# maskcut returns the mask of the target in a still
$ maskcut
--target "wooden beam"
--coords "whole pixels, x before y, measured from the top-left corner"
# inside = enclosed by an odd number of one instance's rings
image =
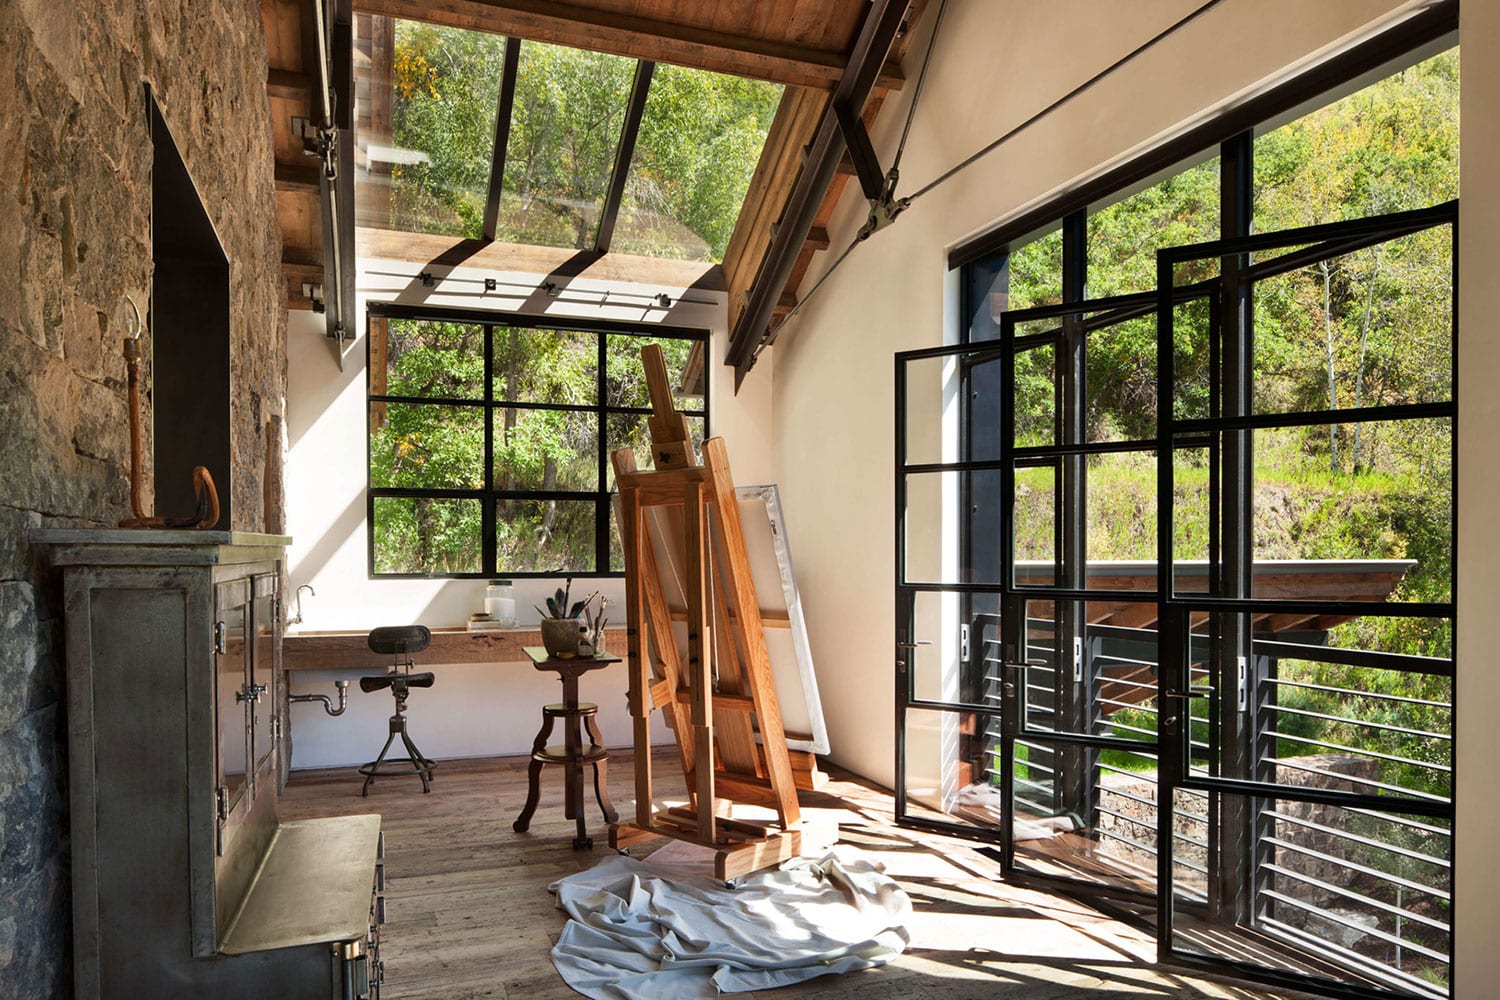
[[[317,163],[309,159],[308,165],[277,162],[274,168],[274,181],[276,190],[307,192],[317,194],[319,190],[319,173]]]
[[[362,12],[487,32],[792,85],[830,90],[838,84],[847,62],[844,52],[810,48],[716,31],[702,27],[545,0],[358,0],[356,8]],[[905,81],[899,63],[887,62],[880,71],[876,84],[889,89],[899,89]]]
[[[273,68],[268,71],[267,87],[268,97],[292,100],[310,101],[314,86],[313,78],[309,73]]]

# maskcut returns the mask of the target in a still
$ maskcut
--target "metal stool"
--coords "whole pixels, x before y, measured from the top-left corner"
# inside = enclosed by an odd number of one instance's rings
[[[358,768],[366,776],[361,794],[367,797],[369,788],[379,774],[414,775],[420,776],[424,794],[430,792],[430,783],[436,763],[422,755],[407,733],[405,711],[409,688],[433,686],[434,676],[431,672],[411,673],[413,662],[409,654],[424,650],[430,644],[430,631],[425,625],[378,627],[369,633],[367,641],[370,649],[378,654],[395,656],[395,662],[387,674],[360,678],[361,691],[370,692],[390,688],[395,700],[395,713],[389,718],[389,735],[375,761]],[[409,755],[387,759],[386,755],[398,735]],[[409,765],[393,771],[391,765]]]

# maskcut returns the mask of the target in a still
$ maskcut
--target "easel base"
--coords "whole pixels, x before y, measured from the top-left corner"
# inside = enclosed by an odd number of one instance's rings
[[[658,813],[649,829],[633,822],[620,822],[609,826],[609,845],[616,850],[624,850],[635,844],[658,837],[666,837],[716,850],[714,858],[714,878],[725,881],[778,865],[799,855],[801,847],[801,831],[797,829],[786,831],[723,819],[717,820],[722,840],[715,844],[703,844],[696,835],[696,823],[690,810],[674,809]]]

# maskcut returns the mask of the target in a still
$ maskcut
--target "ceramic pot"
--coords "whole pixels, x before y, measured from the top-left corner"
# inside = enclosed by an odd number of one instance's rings
[[[579,620],[570,618],[547,618],[540,621],[540,629],[544,646],[551,657],[570,658],[576,656],[578,651],[578,643],[581,633]]]

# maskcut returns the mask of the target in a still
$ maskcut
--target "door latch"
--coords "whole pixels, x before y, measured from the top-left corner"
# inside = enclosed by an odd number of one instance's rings
[[[966,663],[969,661],[971,649],[970,644],[970,626],[967,624],[960,624],[960,661]]]
[[[1084,664],[1084,646],[1082,637],[1073,637],[1072,642],[1073,664],[1073,681],[1080,684],[1083,680]]]

